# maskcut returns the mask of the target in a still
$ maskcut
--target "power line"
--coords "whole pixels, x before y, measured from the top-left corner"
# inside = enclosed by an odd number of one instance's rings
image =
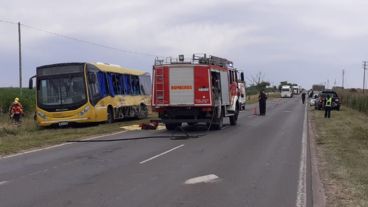
[[[1,22],[9,24],[15,24],[15,25],[19,23],[15,22],[13,22],[8,20],[4,20],[0,19],[0,23]]]
[[[60,33],[54,32],[39,28],[34,26],[21,23],[21,25],[29,29],[30,29],[46,33],[56,36],[71,40],[75,41],[80,42],[91,45],[113,50],[124,53],[129,53],[129,54],[145,56],[154,57],[160,57],[162,56],[154,54],[148,53],[135,51],[123,49],[106,45],[99,43],[91,41],[85,40],[78,38],[66,35]],[[0,22],[2,22],[10,24],[19,24],[16,22],[14,22],[6,20],[1,20],[0,18]]]

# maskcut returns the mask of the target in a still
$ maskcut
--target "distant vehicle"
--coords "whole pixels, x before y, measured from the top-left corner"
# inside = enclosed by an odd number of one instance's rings
[[[184,123],[191,125],[198,123],[206,123],[207,125],[219,130],[223,128],[223,118],[229,117],[231,125],[236,125],[241,105],[240,101],[239,82],[244,82],[244,74],[237,78],[238,72],[234,67],[232,62],[224,58],[202,55],[194,55],[189,59],[185,59],[183,55],[179,55],[179,59],[156,59],[153,68],[153,85],[152,107],[154,111],[158,112],[160,120],[166,125],[167,130],[174,130],[179,127]]]
[[[317,91],[321,92],[321,91],[325,90],[325,86],[320,84],[315,84],[313,85],[312,86],[312,91]]]
[[[321,110],[325,108],[324,107],[327,96],[328,94],[331,98],[332,96],[332,109],[338,110],[339,112],[341,104],[341,103],[339,98],[336,92],[332,90],[325,90],[320,93],[319,93],[318,97],[315,102],[315,109]]]
[[[300,93],[300,87],[298,85],[294,86],[296,85],[292,86],[292,93],[296,95]]]
[[[315,94],[310,98],[309,102],[310,106],[314,106],[316,101],[317,99],[318,101],[318,94]]]
[[[281,88],[281,97],[284,98],[291,98],[293,95],[292,90],[290,85],[283,85]]]
[[[115,120],[132,117],[143,118],[147,117],[148,111],[148,106],[150,105],[151,79],[149,74],[143,71],[124,68],[119,66],[99,63],[62,63],[37,67],[37,74],[30,79],[30,88],[33,88],[33,78],[36,78],[36,105],[35,118],[39,126],[44,126],[57,125],[62,126],[75,123],[106,122],[111,123]]]

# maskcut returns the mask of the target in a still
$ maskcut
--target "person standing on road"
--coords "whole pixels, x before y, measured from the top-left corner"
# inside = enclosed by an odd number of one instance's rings
[[[266,114],[266,105],[267,95],[265,94],[263,90],[261,90],[258,98],[259,102],[259,105],[260,115],[263,116]]]
[[[327,95],[325,103],[325,113],[324,117],[326,118],[330,118],[331,114],[332,106],[332,97],[329,96],[331,95]]]
[[[304,104],[305,103],[306,93],[303,91],[301,98],[302,98],[302,103]]]

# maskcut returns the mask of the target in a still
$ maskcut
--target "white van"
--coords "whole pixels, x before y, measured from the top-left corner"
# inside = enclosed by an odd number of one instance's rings
[[[292,88],[288,85],[283,85],[281,89],[281,97],[283,98],[288,97],[286,98],[291,98],[293,94],[292,92]]]
[[[297,86],[292,86],[292,93],[296,95],[300,93],[300,91],[299,86],[295,85]]]

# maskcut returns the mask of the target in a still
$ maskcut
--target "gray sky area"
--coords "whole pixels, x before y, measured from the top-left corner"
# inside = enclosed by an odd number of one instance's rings
[[[41,65],[64,62],[103,62],[117,64],[127,67],[151,71],[154,55],[165,56],[176,56],[181,53],[189,56],[193,53],[206,53],[226,58],[233,61],[235,66],[243,70],[248,78],[260,72],[265,75],[263,79],[277,85],[280,81],[294,82],[308,88],[315,83],[321,83],[341,85],[343,68],[346,72],[345,79],[345,87],[362,87],[363,77],[362,60],[368,60],[368,48],[366,42],[368,38],[368,1],[364,0],[189,0],[79,0],[60,1],[40,0],[25,1],[17,0],[7,1],[0,0],[0,47],[0,87],[18,86],[18,58],[17,25],[3,21],[22,22],[22,31],[24,79],[23,84],[27,86],[28,78],[35,74],[35,68]],[[44,30],[120,49],[114,50],[61,37],[40,30]]]

